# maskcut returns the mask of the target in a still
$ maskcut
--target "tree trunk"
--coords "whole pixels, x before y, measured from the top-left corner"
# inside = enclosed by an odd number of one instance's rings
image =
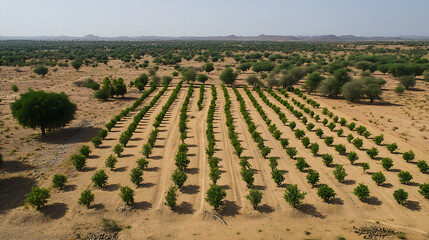
[[[45,127],[41,127],[42,135],[42,136],[46,136]]]

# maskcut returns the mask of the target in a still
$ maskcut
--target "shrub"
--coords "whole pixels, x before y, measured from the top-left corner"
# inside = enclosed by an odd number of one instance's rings
[[[339,144],[335,146],[335,149],[339,154],[344,155],[346,152],[346,148],[343,144]]]
[[[279,140],[281,141],[280,142],[283,148],[286,149],[286,148],[289,144],[289,143],[288,139],[283,138]]]
[[[319,177],[320,177],[318,172],[312,169],[309,169],[306,177],[307,178],[307,182],[312,185],[312,187],[319,182]]]
[[[397,189],[399,190],[395,190],[393,194],[394,199],[396,200],[398,204],[405,205],[407,202],[408,197],[408,193],[402,189]]]
[[[43,66],[37,66],[39,67],[35,67],[33,70],[33,72],[39,75],[42,75],[43,78],[48,72],[49,71],[47,67]]]
[[[323,130],[319,128],[318,129],[317,128],[315,132],[316,134],[319,138],[322,138],[323,134]]]
[[[116,144],[113,149],[113,152],[117,154],[118,158],[120,155],[124,150],[124,149],[123,145],[119,143],[120,144]]]
[[[334,122],[330,122],[328,125],[328,128],[332,131],[335,129],[336,125]]]
[[[410,161],[414,160],[415,156],[414,152],[411,150],[407,152],[404,152],[402,156],[403,158],[406,162],[410,162]]]
[[[402,84],[398,84],[394,89],[394,92],[398,94],[400,94],[404,92],[405,90],[404,86]]]
[[[398,176],[400,183],[405,184],[409,183],[413,178],[411,174],[409,173],[411,172],[405,171],[400,171],[398,174]]]
[[[377,135],[379,136],[375,136],[373,140],[373,142],[377,144],[378,145],[380,145],[384,140],[384,136],[382,135]]]
[[[172,180],[176,185],[179,189],[180,188],[183,186],[187,179],[187,176],[185,172],[178,169],[177,169],[173,172],[172,176]]]
[[[425,184],[420,184],[419,187],[419,193],[427,199],[429,199],[429,183],[423,183]]]
[[[322,157],[323,163],[327,166],[328,166],[329,168],[330,164],[332,164],[333,160],[333,156],[329,154],[324,154]]]
[[[326,126],[328,122],[328,121],[325,117],[322,122],[323,125]]]
[[[356,148],[360,149],[361,148],[363,144],[363,140],[359,138],[355,138],[354,140],[353,138],[353,144]]]
[[[307,137],[305,137],[301,139],[301,144],[302,142],[303,146],[307,148],[310,144],[310,139]]]
[[[176,190],[177,192],[176,186],[170,186],[165,197],[165,204],[172,210],[176,207],[177,195]]]
[[[343,134],[344,131],[341,127],[339,130],[338,128],[337,135],[339,137],[341,137]]]
[[[390,158],[383,158],[382,161],[382,166],[385,170],[389,170],[393,165],[393,160]]]
[[[350,144],[354,138],[352,134],[348,134],[347,136],[347,140]]]
[[[345,118],[341,118],[339,122],[341,126],[345,126],[347,124],[347,120]]]
[[[289,126],[291,130],[294,130],[295,126],[296,128],[296,123],[294,121],[290,121],[292,122],[289,122]]]
[[[145,157],[146,155],[146,158],[150,158],[149,157],[152,152],[152,147],[147,143],[143,145],[142,149],[142,153]]]
[[[107,232],[111,232],[113,233],[118,232],[122,230],[121,226],[118,223],[118,222],[112,219],[104,218],[104,216],[101,220],[101,224],[103,231]]]
[[[90,205],[94,200],[94,195],[91,191],[90,189],[83,190],[78,201],[78,204],[88,207],[90,206]]]
[[[216,184],[218,179],[220,179],[221,172],[220,171],[218,167],[217,166],[215,167],[210,168],[210,171],[209,176],[213,183],[214,184]],[[253,175],[252,176],[253,178]]]
[[[365,138],[369,138],[370,135],[371,137],[371,133],[369,131],[365,131],[363,134],[363,135]]]
[[[66,181],[67,183],[67,177],[65,175],[59,174],[55,174],[57,175],[54,175],[52,180],[53,186],[54,188],[63,189],[63,186],[64,188]]]
[[[382,172],[381,171],[379,172],[374,173],[371,177],[374,182],[376,182],[377,185],[380,185],[385,182],[386,178]]]
[[[102,139],[101,138],[97,136],[97,137],[92,138],[91,140],[94,146],[94,147],[98,148],[102,143]]]
[[[418,162],[417,165],[417,166],[422,173],[426,173],[429,169],[429,166],[426,161],[422,160]]]
[[[34,187],[32,187],[32,189],[25,200],[25,202],[26,202],[37,209],[39,209],[39,208],[47,203],[47,200],[50,196],[49,190],[44,188]]]
[[[277,185],[280,186],[285,179],[281,171],[276,168],[277,169],[275,169],[271,172],[272,178]]]
[[[109,97],[109,91],[107,89],[103,88],[99,90],[94,93],[94,98],[104,101],[106,101]]]
[[[102,138],[100,139],[105,139],[107,136],[108,132],[109,131],[105,129],[101,129],[98,133],[98,137]]]
[[[246,197],[246,199],[248,199],[253,207],[253,209],[256,209],[261,202],[263,196],[262,192],[256,189],[250,189],[249,193]]]
[[[327,136],[324,141],[326,145],[331,146],[334,141],[334,138],[331,136]]]
[[[310,131],[313,129],[315,125],[312,123],[308,123],[306,127],[307,130]]]
[[[362,201],[369,197],[370,193],[368,186],[362,183],[358,183],[360,184],[355,188],[354,189],[353,193]]]
[[[240,160],[239,164],[241,167],[242,168],[251,168],[251,164],[248,161],[249,158],[247,157],[241,157]],[[220,159],[212,157],[214,158],[209,158],[209,167],[218,166],[219,161],[218,160]],[[271,164],[271,159],[273,159],[277,160],[277,159],[273,157],[269,159]]]
[[[100,170],[96,172],[91,179],[93,182],[95,187],[102,188],[107,184],[108,177],[104,170]]]
[[[305,137],[305,132],[303,130],[297,129],[294,133],[296,138],[299,139],[301,139],[304,135]]]
[[[297,185],[288,185],[285,190],[284,197],[284,198],[287,203],[295,208],[299,207],[301,204],[303,199],[305,198],[306,192],[302,192],[299,190]]]
[[[106,167],[111,169],[112,170],[114,169],[117,162],[117,159],[114,155],[110,154],[107,159],[106,158],[105,165]]]
[[[362,165],[361,166],[363,169],[364,173],[368,170],[370,169],[370,165],[368,163],[364,162],[360,164]]]
[[[378,155],[378,149],[374,147],[370,148],[372,149],[367,149],[366,153],[367,153],[370,158],[373,159]]]
[[[398,147],[396,143],[394,143],[386,145],[386,148],[392,153],[394,153]]]
[[[353,131],[355,129],[356,123],[353,122],[348,125],[349,130]]]
[[[410,87],[414,87],[416,84],[416,80],[414,76],[401,76],[399,79],[399,81],[405,88],[406,89],[408,90]]]
[[[134,190],[127,186],[121,186],[120,189],[120,197],[125,204],[128,205],[132,205],[130,204],[134,203]]]
[[[304,158],[297,158],[297,161],[295,165],[296,166],[298,170],[303,171],[305,169],[310,167],[308,163],[306,162]]]
[[[309,148],[314,156],[317,156],[319,149],[319,145],[316,143],[312,143]]]
[[[18,88],[16,84],[12,84],[11,86],[11,90],[14,92],[18,92],[19,89]]]
[[[207,191],[207,195],[205,199],[216,211],[220,208],[219,207],[223,205],[223,200],[226,196],[226,193],[224,189],[222,189],[222,187],[215,184],[211,184],[209,189]]]
[[[138,168],[134,168],[131,170],[130,177],[131,182],[136,185],[137,188],[143,180],[143,172],[140,168],[136,167]]]
[[[337,165],[336,164],[335,169],[333,172],[335,178],[340,182],[344,182],[345,177],[348,175],[345,170],[344,166],[342,165]]]
[[[142,170],[145,168],[147,168],[149,163],[145,158],[139,158],[136,163],[137,163],[138,167]]]
[[[286,150],[287,155],[292,158],[294,158],[297,154],[298,152],[296,148],[294,147],[287,147]]]
[[[327,185],[324,184],[320,186],[317,192],[317,194],[323,201],[327,202],[336,196],[336,194],[334,190],[330,187]]]
[[[85,155],[83,156],[88,157],[91,152],[90,147],[86,145],[84,145],[80,148],[79,152],[80,150],[80,154]]]
[[[358,160],[359,158],[358,154],[356,152],[350,151],[352,152],[348,153],[347,158],[353,166],[354,162]]]
[[[76,170],[81,171],[85,168],[86,164],[86,157],[84,155],[78,154],[73,154],[71,158],[72,158],[72,162]]]

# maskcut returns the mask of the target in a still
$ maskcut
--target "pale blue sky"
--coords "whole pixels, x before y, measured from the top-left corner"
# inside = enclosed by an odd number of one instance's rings
[[[89,34],[104,36],[138,36],[142,35],[173,36],[208,36],[233,34],[246,36],[264,34],[287,35],[320,35],[325,34],[370,36],[429,35],[429,0],[423,0],[239,0],[157,0],[48,0],[0,0],[0,35],[9,36],[63,35],[76,36],[83,36]]]

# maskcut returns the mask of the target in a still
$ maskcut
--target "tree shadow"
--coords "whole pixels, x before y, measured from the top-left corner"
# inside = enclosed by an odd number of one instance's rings
[[[234,216],[238,215],[239,211],[241,208],[233,202],[228,200],[225,200],[224,202],[224,206],[222,208],[220,212],[221,215],[226,216]]]
[[[89,209],[90,208],[97,210],[103,210],[105,208],[104,204],[100,203],[96,204],[90,205]]]
[[[191,203],[187,202],[182,202],[180,205],[176,206],[175,211],[180,214],[193,214],[195,211]]]
[[[414,186],[419,186],[419,183],[414,182],[410,182],[405,185]]]
[[[106,149],[113,148],[109,145],[102,145],[104,146],[100,146],[97,148],[102,149]]]
[[[136,209],[143,210],[147,210],[152,207],[152,204],[151,203],[146,201],[141,201],[143,202],[137,202],[133,204],[133,208]]]
[[[121,157],[119,158],[123,158],[132,157],[135,155],[133,154],[123,154],[119,156]]]
[[[186,168],[186,173],[191,174],[198,174],[199,172],[199,168],[188,168],[187,170]]]
[[[115,172],[124,172],[129,168],[127,166],[123,166],[125,167],[115,168],[112,170]]]
[[[394,186],[392,184],[388,183],[384,183],[379,186],[381,186],[387,188],[391,188]]]
[[[323,219],[325,218],[325,216],[319,212],[317,210],[314,205],[306,203],[305,203],[298,207],[297,209],[306,214],[315,217]]]
[[[22,206],[27,195],[30,191],[32,186],[36,183],[34,179],[22,177],[13,177],[5,179],[0,179],[0,213],[19,206]]]
[[[25,163],[26,162],[13,160],[11,161],[5,161],[2,170],[3,170],[8,173],[16,173],[25,171],[33,168],[32,166]]]
[[[352,185],[356,184],[356,181],[355,180],[347,179],[349,180],[345,180],[343,183],[343,184],[348,185]]]
[[[73,191],[77,189],[77,186],[75,185],[66,185],[63,187],[63,191],[65,192],[69,192]]]
[[[41,208],[40,207],[40,212],[44,213],[43,214],[51,219],[58,219],[64,217],[68,209],[67,205],[63,203],[55,203],[53,204],[46,205]]]
[[[330,204],[339,205],[343,205],[344,203],[345,202],[341,199],[339,198],[335,198],[331,199],[328,203]]]
[[[141,183],[139,186],[139,187],[144,188],[150,188],[154,186],[155,186],[155,184],[151,182],[144,182],[146,183]]]
[[[103,189],[106,191],[109,191],[110,192],[118,190],[120,187],[120,185],[118,184],[108,184],[110,185],[106,185]]]
[[[378,198],[374,196],[371,196],[367,198],[362,201],[362,202],[372,205],[378,206],[382,204],[382,203]]]
[[[401,171],[400,169],[391,169],[388,171],[397,173]]]
[[[153,172],[158,172],[160,168],[158,167],[153,167],[149,168],[145,168],[144,170],[146,171]]]
[[[181,188],[181,190],[183,193],[192,195],[193,194],[197,194],[199,192],[200,186],[196,185],[186,185]]]
[[[253,188],[261,191],[265,190],[267,187],[262,185],[254,185]]]
[[[159,160],[163,158],[163,156],[151,156],[150,159]]]
[[[90,126],[88,127],[72,127],[59,129],[51,132],[48,132],[46,136],[37,137],[39,141],[49,144],[66,144],[86,142],[90,141],[92,137],[96,136],[101,129],[102,128],[95,128]]]
[[[219,186],[223,188],[222,189],[226,190],[231,189],[229,185],[221,185]]]
[[[96,167],[86,167],[81,171],[84,172],[89,172],[93,171],[97,169]]]
[[[270,206],[266,204],[264,204],[259,206],[258,206],[256,210],[262,213],[271,213],[275,211],[275,209]]]
[[[405,203],[405,207],[406,207],[411,210],[416,211],[420,211],[421,209],[421,207],[419,203],[420,202],[408,200],[406,204]]]

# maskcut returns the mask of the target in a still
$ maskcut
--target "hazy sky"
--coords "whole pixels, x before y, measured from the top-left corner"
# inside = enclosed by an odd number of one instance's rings
[[[93,34],[101,36],[133,36],[147,35],[168,36],[208,36],[233,34],[246,36],[264,34],[287,35],[320,35],[325,34],[371,36],[429,35],[429,0],[228,0],[160,0],[156,1],[144,0],[0,0],[0,35],[9,36],[63,35],[76,36],[83,36],[89,34]]]

